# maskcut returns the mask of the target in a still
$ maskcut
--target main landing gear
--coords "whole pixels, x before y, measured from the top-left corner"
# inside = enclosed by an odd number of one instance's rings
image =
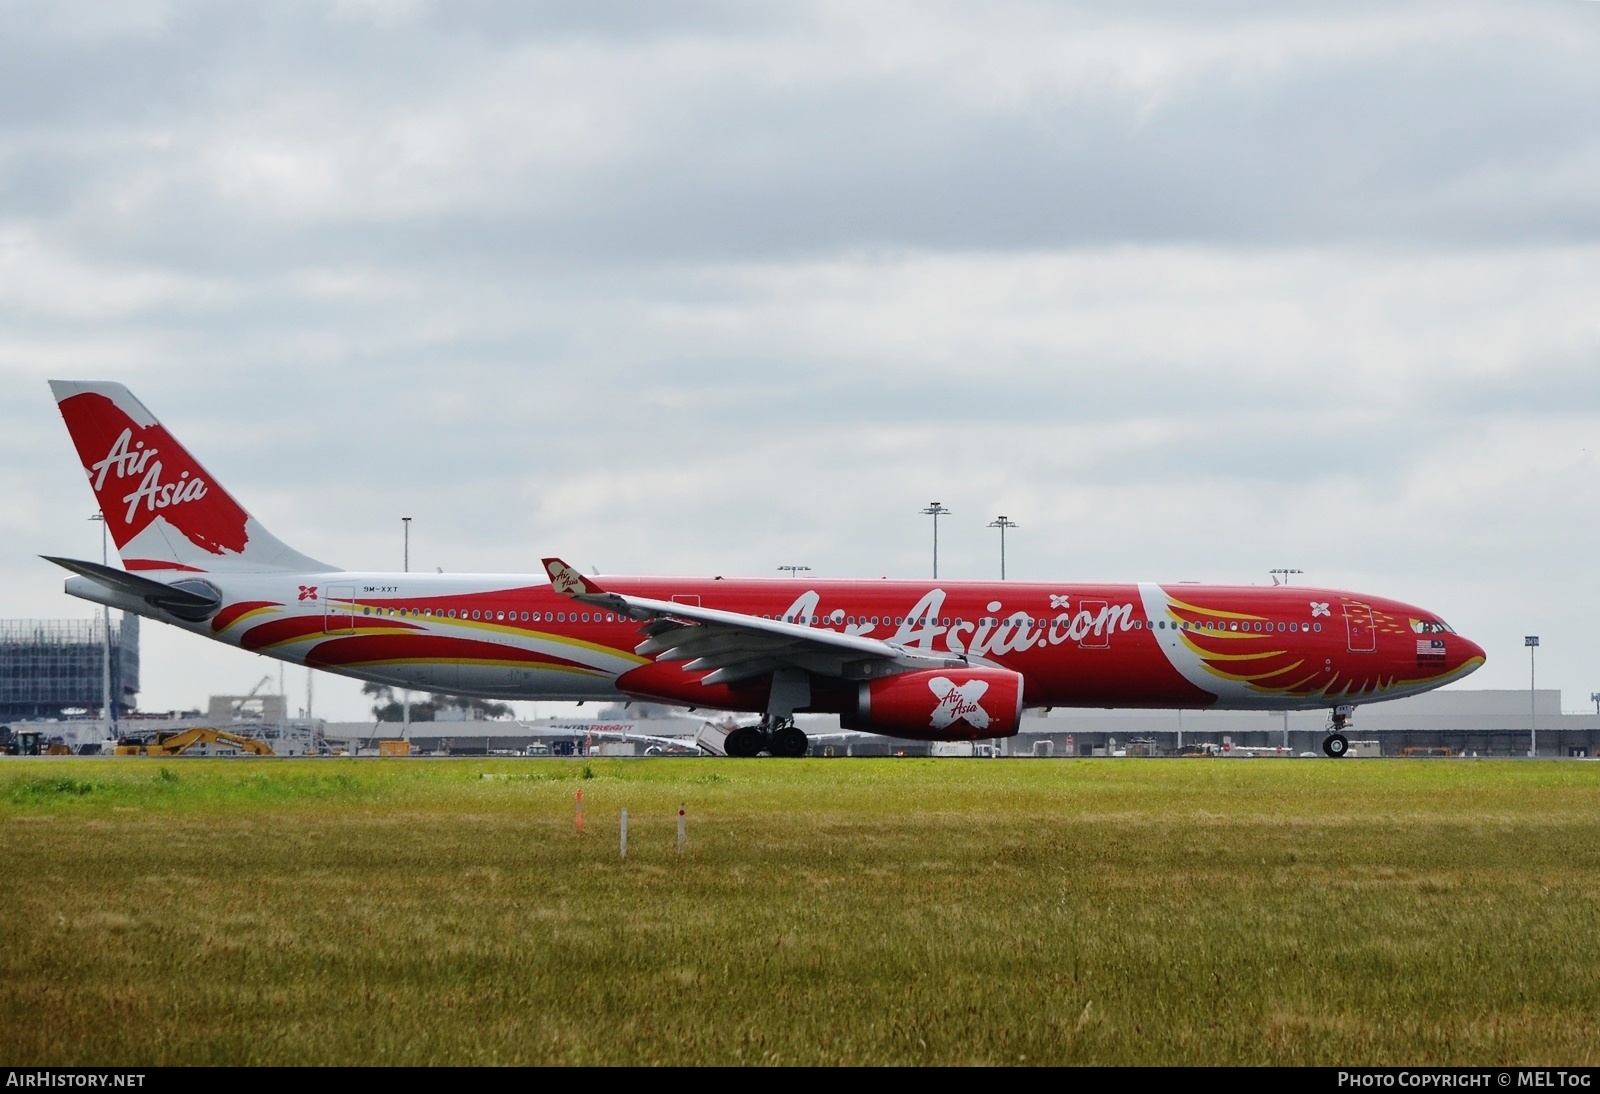
[[[1349,741],[1346,734],[1349,729],[1353,706],[1340,706],[1333,709],[1329,729],[1329,734],[1322,743],[1323,752],[1330,758],[1343,758],[1348,753]]]
[[[796,758],[804,756],[809,748],[809,738],[794,725],[794,712],[807,706],[811,700],[809,675],[798,669],[780,669],[772,674],[766,712],[760,723],[754,726],[739,727],[726,735],[723,744],[724,753],[731,757],[750,758],[764,753],[774,756]]]
[[[728,757],[751,758],[765,753],[774,756],[796,758],[806,755],[810,743],[806,734],[795,726],[792,718],[765,719],[757,725],[740,727],[728,733],[722,745]]]

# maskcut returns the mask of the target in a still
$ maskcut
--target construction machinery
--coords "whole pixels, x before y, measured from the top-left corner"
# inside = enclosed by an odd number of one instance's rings
[[[117,755],[140,756],[217,756],[248,755],[269,756],[275,754],[264,741],[222,730],[206,727],[195,727],[182,730],[160,733],[144,739],[126,738],[118,741],[113,752]]]
[[[41,732],[30,730],[22,730],[8,735],[4,748],[5,755],[22,756],[52,756],[71,755],[71,749],[58,737],[46,740]]]

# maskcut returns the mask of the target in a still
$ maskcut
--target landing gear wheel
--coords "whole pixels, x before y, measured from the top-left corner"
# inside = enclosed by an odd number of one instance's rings
[[[1334,733],[1325,738],[1322,747],[1326,755],[1331,758],[1341,758],[1346,755],[1349,745],[1348,739],[1340,733]]]
[[[746,726],[735,729],[727,734],[723,743],[724,751],[728,757],[740,758],[755,758],[767,745],[766,736],[755,726]]]
[[[805,756],[809,746],[809,741],[805,733],[793,725],[789,725],[777,730],[772,736],[771,749],[774,756],[796,758]]]

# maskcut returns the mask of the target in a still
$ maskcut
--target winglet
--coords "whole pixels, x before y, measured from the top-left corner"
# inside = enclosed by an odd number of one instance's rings
[[[584,576],[578,569],[557,558],[547,558],[542,561],[554,591],[560,594],[574,598],[585,595],[603,594],[604,590]]]

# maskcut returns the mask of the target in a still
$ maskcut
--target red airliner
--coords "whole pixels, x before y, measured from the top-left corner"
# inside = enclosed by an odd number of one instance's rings
[[[633,699],[757,714],[761,720],[727,735],[728,754],[802,756],[809,742],[792,717],[800,711],[838,714],[842,727],[919,740],[968,740],[1015,735],[1024,709],[1060,706],[1256,710],[1332,709],[1326,754],[1344,755],[1350,714],[1357,704],[1414,695],[1463,678],[1484,663],[1484,651],[1425,609],[1371,595],[1303,587],[888,580],[818,581],[586,576],[557,558],[545,558],[542,576],[345,572],[300,554],[267,532],[120,383],[51,381],[53,391],[125,569],[50,557],[71,572],[66,592],[285,661],[403,688],[500,699],[545,700]]]

